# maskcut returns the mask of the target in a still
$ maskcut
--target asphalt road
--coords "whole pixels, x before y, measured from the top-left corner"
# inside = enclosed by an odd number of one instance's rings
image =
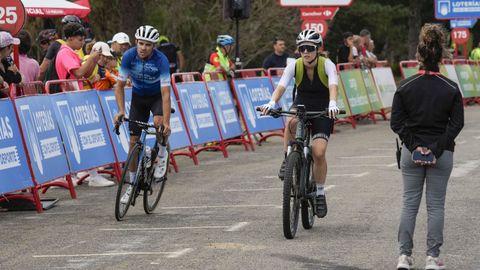
[[[295,240],[286,240],[283,235],[281,219],[281,194],[282,182],[275,177],[282,159],[281,140],[273,137],[253,152],[246,152],[239,146],[229,147],[229,159],[224,159],[220,153],[204,152],[199,155],[200,165],[195,167],[186,157],[178,157],[181,173],[171,174],[159,206],[153,215],[145,215],[140,204],[130,210],[124,222],[116,222],[114,215],[114,200],[116,188],[93,188],[83,185],[76,188],[78,199],[70,199],[67,191],[60,189],[50,190],[44,197],[60,198],[60,202],[53,208],[39,215],[34,212],[0,212],[0,269],[254,269],[334,269],[349,270],[372,269],[395,269],[398,254],[397,235],[401,203],[401,173],[396,167],[394,152],[394,135],[389,128],[389,122],[380,121],[375,125],[363,120],[355,130],[346,125],[337,127],[337,132],[330,141],[327,155],[329,164],[327,194],[329,212],[326,218],[316,220],[312,231],[299,228]],[[442,251],[448,269],[469,270],[480,268],[480,197],[478,193],[480,189],[480,105],[466,108],[466,126],[457,139],[454,170],[448,187],[445,229],[445,241]],[[417,221],[414,256],[416,260],[415,269],[423,269],[426,249],[426,212],[423,200]]]

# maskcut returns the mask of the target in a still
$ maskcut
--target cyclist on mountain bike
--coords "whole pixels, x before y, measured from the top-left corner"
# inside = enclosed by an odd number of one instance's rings
[[[125,94],[124,89],[128,78],[131,79],[133,87],[131,105],[129,115],[129,119],[147,123],[149,118],[151,111],[154,117],[154,124],[157,129],[157,138],[160,136],[169,136],[171,131],[170,126],[171,101],[170,98],[170,82],[169,63],[167,57],[155,48],[159,38],[159,31],[152,26],[146,25],[138,28],[135,35],[137,46],[126,51],[121,62],[117,85],[115,90],[115,94],[119,111],[114,119],[116,125],[121,123],[125,115]],[[154,174],[154,178],[160,178],[164,176],[167,168],[167,164],[168,156],[166,147],[160,146],[158,150],[159,161],[155,169]],[[130,143],[130,151],[138,141],[142,130],[136,123],[129,123]],[[135,179],[136,168],[133,165],[130,169],[130,180]],[[125,194],[130,194],[128,189]],[[129,195],[125,197],[128,200]],[[154,156],[151,160],[155,160]],[[160,128],[163,127],[162,132]]]
[[[311,120],[312,126],[312,144],[314,164],[312,179],[316,182],[316,202],[317,208],[316,213],[318,217],[322,218],[326,216],[327,210],[325,191],[324,187],[327,173],[326,152],[327,144],[331,133],[333,129],[334,119],[339,111],[336,103],[338,79],[335,65],[331,60],[320,55],[322,44],[322,39],[320,35],[316,30],[308,29],[303,31],[297,36],[296,43],[298,50],[302,57],[295,62],[288,65],[285,69],[280,81],[271,98],[270,102],[261,106],[263,114],[267,114],[270,110],[275,108],[276,104],[280,99],[284,93],[292,78],[295,78],[295,87],[297,94],[294,100],[291,110],[295,110],[297,105],[304,105],[307,111],[322,111],[328,108],[330,118],[318,118]],[[284,135],[284,144],[285,158],[282,163],[279,175],[282,181],[285,168],[285,162],[287,155],[288,143],[294,137],[297,120],[291,117],[287,119]]]

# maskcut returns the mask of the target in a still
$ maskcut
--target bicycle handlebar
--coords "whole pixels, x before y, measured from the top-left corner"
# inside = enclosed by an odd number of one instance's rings
[[[282,111],[281,107],[277,108],[279,109],[274,109],[270,110],[267,114],[275,118],[277,118],[281,116],[290,116],[294,115],[294,116],[298,115],[297,111]],[[327,108],[327,110],[321,111],[309,111],[305,112],[306,118],[311,119],[319,117],[327,117],[329,113]],[[346,114],[346,110],[339,110],[339,114]],[[256,107],[256,111],[262,112],[260,111],[262,111],[261,107]]]
[[[124,121],[137,124],[138,125],[143,129],[154,128],[155,128],[155,126],[151,124],[139,121],[133,120],[127,119],[129,118],[124,117],[123,120]],[[119,128],[122,123],[121,122],[116,124],[115,123],[114,130],[115,134],[120,135],[120,133]],[[175,109],[173,108],[171,108],[171,112],[172,114],[175,113]],[[162,129],[163,131],[163,126]]]

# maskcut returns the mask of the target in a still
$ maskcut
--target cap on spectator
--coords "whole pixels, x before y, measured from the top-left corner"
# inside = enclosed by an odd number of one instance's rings
[[[131,45],[129,38],[129,37],[126,33],[120,32],[116,34],[115,34],[112,39],[112,43],[115,42],[117,42],[118,44],[122,44],[129,43],[127,44]]]
[[[0,32],[0,48],[4,48],[12,44],[17,45],[21,44],[20,43],[20,39],[12,37],[12,36],[9,32],[1,31]]]
[[[108,57],[113,57],[113,55],[110,50],[110,48],[107,43],[103,42],[97,42],[93,45],[92,50],[95,51],[101,51],[101,54]]]

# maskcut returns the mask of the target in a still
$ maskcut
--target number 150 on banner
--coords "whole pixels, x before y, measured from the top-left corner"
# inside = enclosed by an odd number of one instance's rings
[[[322,38],[325,38],[326,35],[328,30],[328,25],[326,21],[322,20],[304,20],[302,24],[302,30],[309,29],[313,29],[317,31],[321,34]]]

